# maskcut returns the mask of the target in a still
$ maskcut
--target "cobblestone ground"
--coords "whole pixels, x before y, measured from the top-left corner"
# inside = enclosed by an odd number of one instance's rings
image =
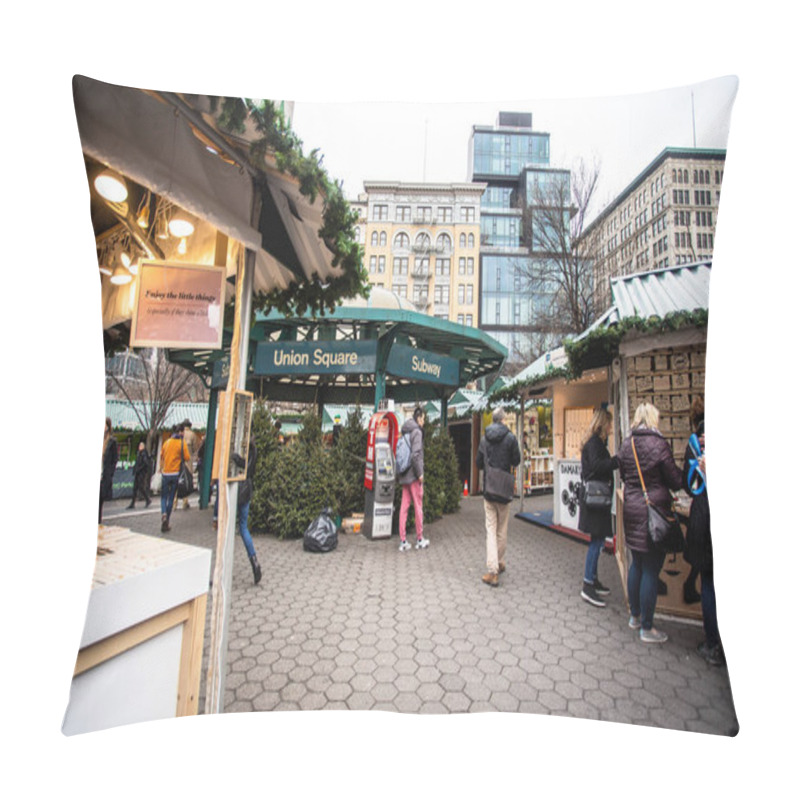
[[[697,624],[665,619],[658,624],[671,637],[665,645],[644,645],[627,626],[628,613],[615,559],[602,555],[599,578],[612,589],[606,609],[593,608],[579,598],[586,545],[512,517],[509,526],[508,568],[496,590],[481,583],[485,554],[482,498],[462,498],[461,510],[425,527],[431,546],[426,550],[397,552],[398,539],[371,541],[360,535],[340,535],[338,549],[325,555],[304,552],[301,540],[282,541],[266,536],[253,537],[265,577],[256,587],[242,542],[236,539],[224,709],[228,712],[322,709],[375,709],[428,714],[493,711],[551,714],[724,735],[734,734],[738,728],[727,670],[708,666],[694,651],[703,631]],[[192,509],[174,511],[169,538],[214,550],[217,544],[210,509],[199,511],[195,495]],[[106,521],[160,537],[157,501],[146,511],[126,512],[121,501],[105,504]],[[204,681],[209,648],[209,629],[207,624],[203,671]],[[201,685],[201,714],[205,696]]]

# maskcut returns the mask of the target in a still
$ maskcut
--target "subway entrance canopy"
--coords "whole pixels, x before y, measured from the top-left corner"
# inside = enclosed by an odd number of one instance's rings
[[[370,299],[347,301],[333,312],[313,319],[287,317],[276,312],[256,315],[250,331],[246,388],[257,396],[276,401],[345,405],[377,405],[384,397],[400,404],[447,398],[459,387],[500,370],[507,355],[506,348],[483,331],[419,313],[408,301],[380,287],[372,287]],[[227,383],[228,351],[171,350],[169,359],[205,376],[212,389],[224,389]]]

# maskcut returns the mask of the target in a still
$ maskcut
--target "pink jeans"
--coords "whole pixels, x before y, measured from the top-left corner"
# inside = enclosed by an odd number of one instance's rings
[[[399,516],[399,533],[401,541],[406,541],[406,525],[409,506],[412,501],[414,506],[416,535],[418,540],[422,538],[423,534],[423,484],[421,480],[417,480],[407,485],[402,485],[402,493]]]

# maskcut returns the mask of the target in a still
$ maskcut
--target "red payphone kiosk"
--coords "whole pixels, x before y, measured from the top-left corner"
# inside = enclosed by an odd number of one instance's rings
[[[393,507],[395,490],[395,450],[398,438],[398,423],[395,415],[387,410],[373,414],[369,425],[365,477],[366,498],[364,523],[362,529],[365,536],[370,539],[389,538],[392,532]]]

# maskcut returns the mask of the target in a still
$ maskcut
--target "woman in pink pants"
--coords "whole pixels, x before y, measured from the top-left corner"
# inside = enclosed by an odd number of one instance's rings
[[[425,421],[425,412],[417,406],[411,419],[406,420],[401,430],[401,435],[410,437],[411,461],[408,470],[399,476],[399,483],[402,488],[402,494],[399,515],[400,552],[407,550],[412,546],[407,540],[406,527],[409,505],[413,501],[414,509],[416,536],[416,549],[422,549],[428,547],[429,541],[423,537],[423,476],[424,468],[423,445],[423,434],[422,427]]]

